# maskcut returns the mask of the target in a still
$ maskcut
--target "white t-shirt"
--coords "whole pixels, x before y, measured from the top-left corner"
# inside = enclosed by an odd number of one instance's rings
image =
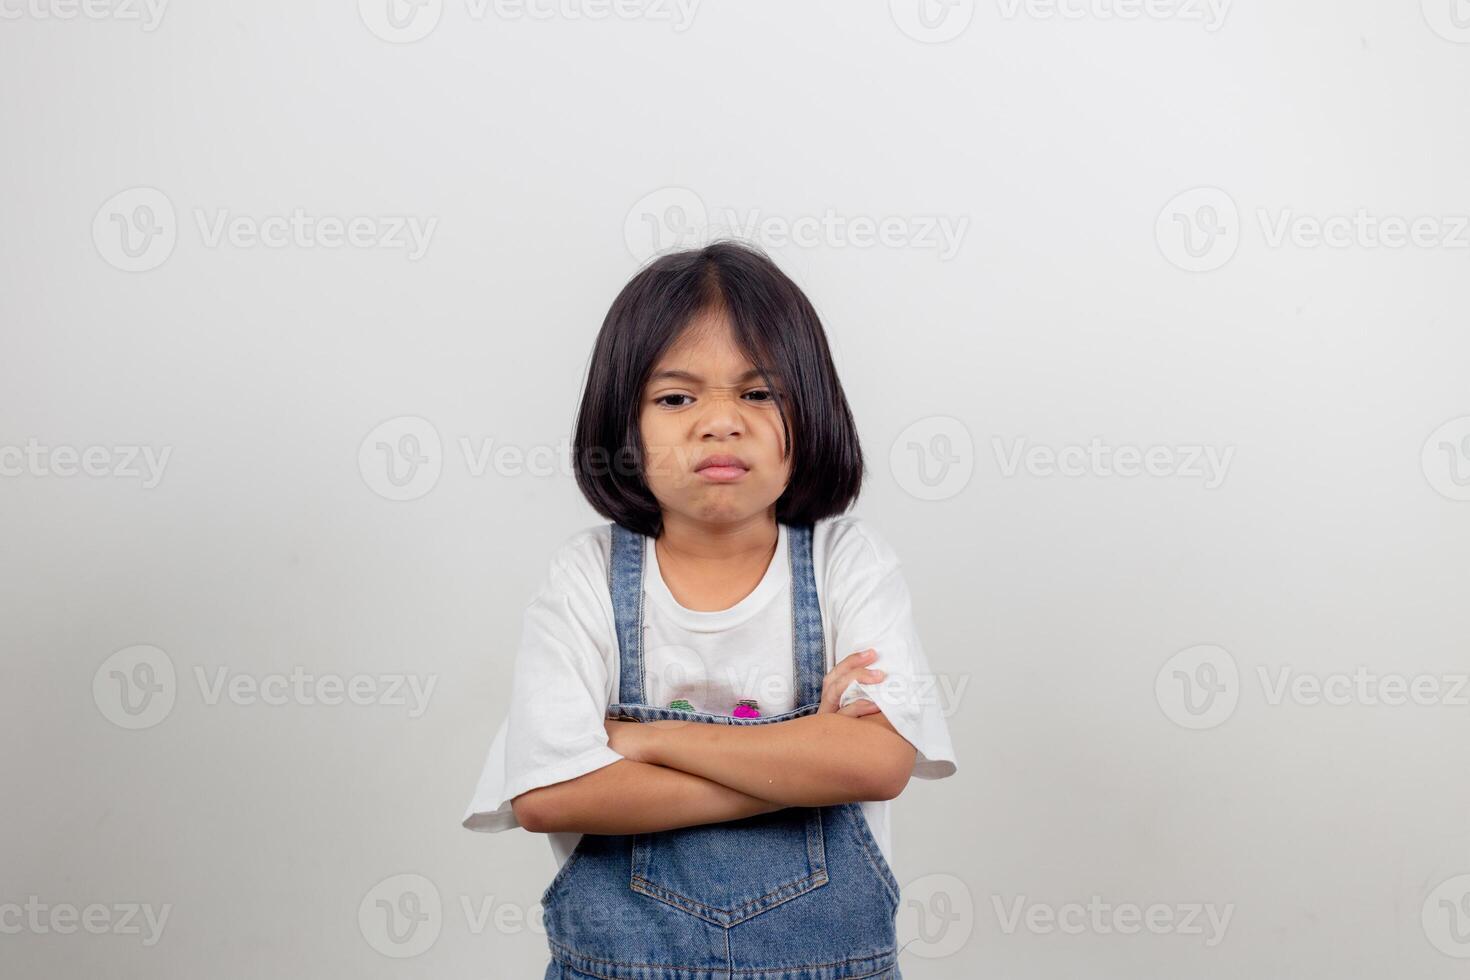
[[[538,591],[524,609],[520,642],[513,669],[510,710],[496,734],[462,826],[477,831],[502,831],[518,826],[510,800],[531,789],[571,779],[622,759],[607,745],[605,707],[620,700],[618,646],[608,576],[612,529],[604,522],[575,533],[557,548]],[[917,749],[913,777],[937,780],[955,773],[956,764],[935,675],[931,672],[913,621],[910,596],[896,555],[871,527],[858,517],[843,515],[815,522],[812,541],[813,569],[822,620],[826,673],[844,656],[872,647],[878,655],[870,666],[886,671],[881,683],[850,683],[840,703],[864,697],[874,700],[897,731]],[[794,710],[792,609],[786,525],[778,525],[777,549],[761,581],[750,594],[725,611],[695,611],[679,606],[661,575],[652,538],[645,538],[645,702],[661,708],[682,697],[697,711],[732,715],[738,699],[755,698],[762,717]],[[888,801],[866,801],[859,804],[886,859],[893,868]],[[559,867],[570,856],[582,834],[548,833]]]

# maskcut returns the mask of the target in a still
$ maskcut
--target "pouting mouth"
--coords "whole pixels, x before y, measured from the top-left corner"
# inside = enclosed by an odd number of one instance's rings
[[[701,459],[693,468],[697,472],[711,466],[728,467],[736,467],[749,470],[748,464],[739,457],[728,454],[712,454]]]

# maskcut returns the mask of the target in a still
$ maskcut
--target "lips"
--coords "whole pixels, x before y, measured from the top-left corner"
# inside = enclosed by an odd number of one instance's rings
[[[709,483],[734,483],[742,480],[748,474],[748,467],[744,461],[736,456],[728,454],[713,454],[700,460],[695,467],[695,472]]]
[[[712,454],[701,459],[695,466],[695,471],[699,472],[711,467],[716,467],[724,469],[734,468],[744,470],[750,468],[743,460],[736,456],[728,454]]]

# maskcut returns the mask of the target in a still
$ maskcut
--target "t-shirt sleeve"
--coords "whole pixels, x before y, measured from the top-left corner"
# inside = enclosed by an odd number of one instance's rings
[[[513,798],[532,789],[574,778],[624,758],[608,746],[604,719],[611,692],[607,663],[599,647],[599,637],[612,634],[597,589],[604,581],[564,558],[564,552],[555,557],[539,590],[523,610],[520,639],[512,670],[510,707],[494,738],[462,826],[477,831],[503,831],[519,826],[510,804]]]
[[[914,621],[910,592],[896,554],[876,532],[854,517],[834,545],[830,579],[837,599],[833,611],[836,660],[872,647],[878,654],[870,665],[886,673],[879,683],[851,682],[840,699],[841,706],[863,697],[874,701],[897,731],[917,749],[913,777],[936,780],[953,774],[957,767],[941,694],[944,689],[930,667]]]

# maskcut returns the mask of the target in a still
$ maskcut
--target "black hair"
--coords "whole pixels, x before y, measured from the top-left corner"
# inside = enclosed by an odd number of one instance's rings
[[[785,455],[792,459],[791,479],[775,506],[778,522],[801,526],[844,512],[859,498],[865,465],[854,420],[840,383],[817,312],[798,286],[760,249],[740,242],[718,241],[704,247],[665,254],[642,268],[615,297],[596,338],[575,427],[572,458],[577,485],[599,515],[640,533],[657,538],[662,529],[662,510],[644,481],[645,448],[641,439],[640,412],[643,390],[656,363],[699,314],[721,309],[729,315],[736,345],[757,369],[780,403]]]

